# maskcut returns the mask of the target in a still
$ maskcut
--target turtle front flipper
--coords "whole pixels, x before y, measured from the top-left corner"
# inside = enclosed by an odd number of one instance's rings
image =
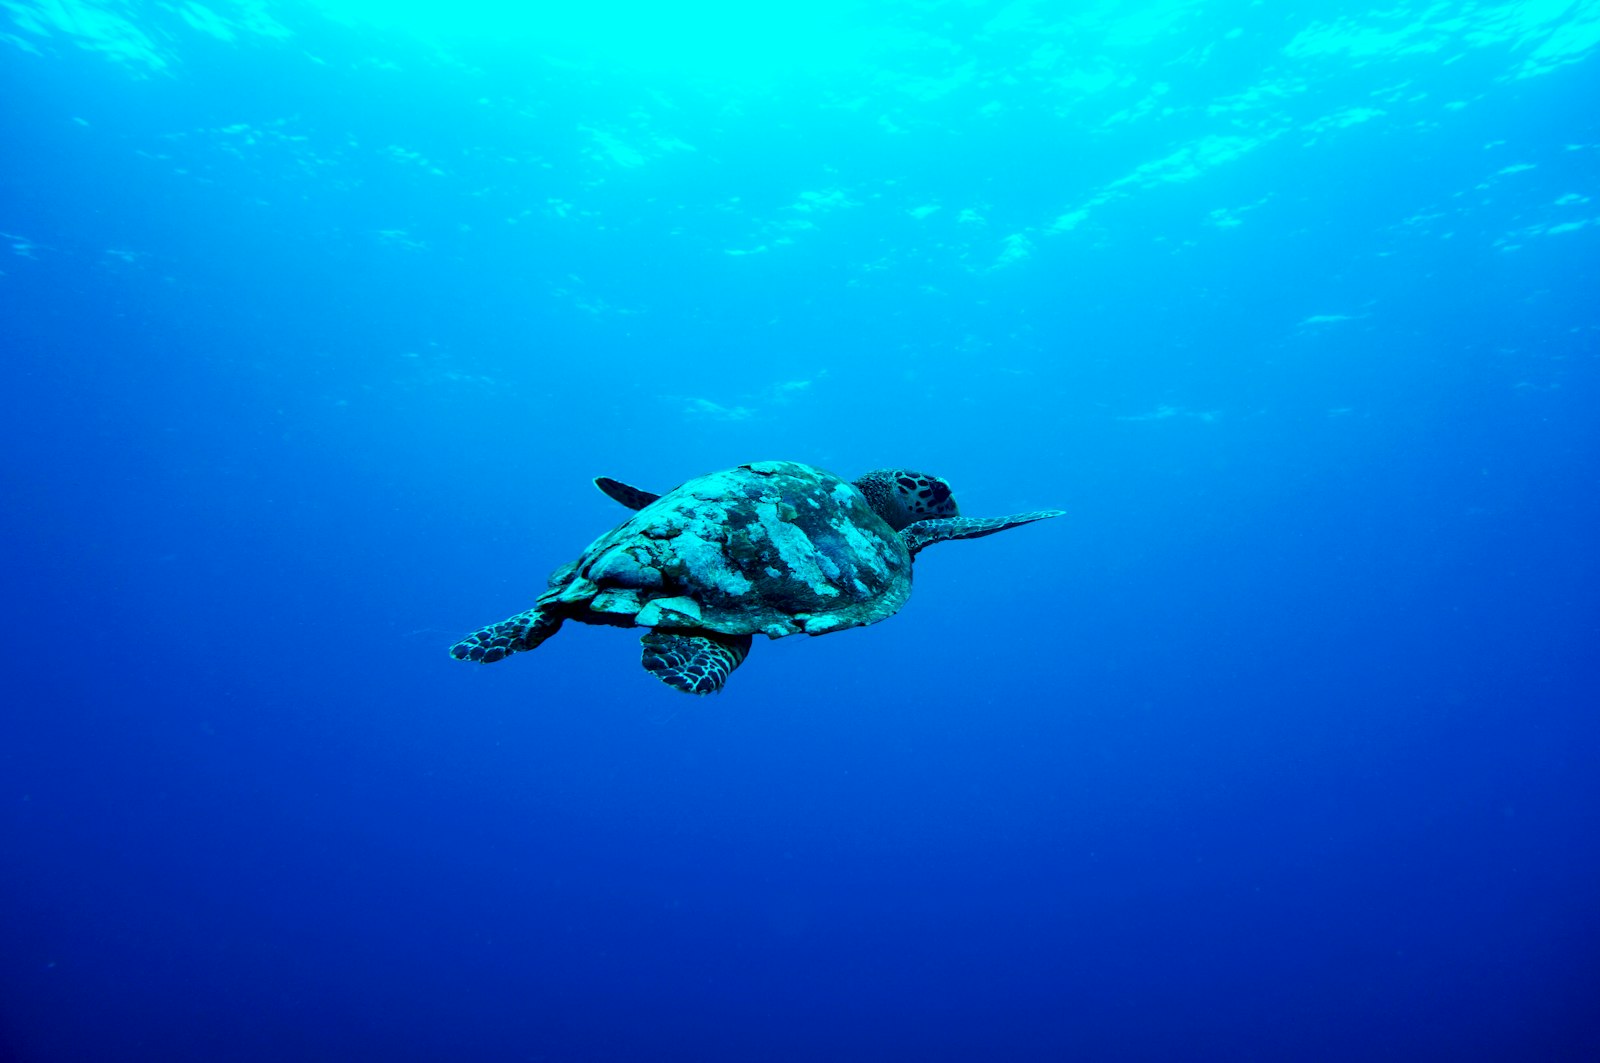
[[[954,517],[923,520],[910,524],[901,530],[900,534],[912,556],[930,544],[948,540],[977,538],[1040,520],[1064,515],[1062,510],[1044,510],[993,518]]]
[[[686,693],[703,694],[719,692],[730,674],[743,662],[751,647],[752,635],[724,635],[719,633],[657,630],[646,634],[641,638],[643,667],[666,684]]]
[[[494,663],[513,653],[534,649],[559,630],[563,618],[538,608],[534,608],[475,632],[451,647],[450,653],[455,659],[484,663]]]
[[[615,501],[632,510],[639,510],[659,499],[660,495],[640,489],[611,478],[602,476],[595,478],[594,482],[598,489]]]

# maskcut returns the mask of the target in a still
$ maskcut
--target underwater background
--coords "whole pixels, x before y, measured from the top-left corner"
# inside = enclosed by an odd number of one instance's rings
[[[0,1054],[16,1060],[1594,1060],[1600,1055],[1600,45],[1597,2],[1325,3],[632,2],[550,5],[0,0],[0,439],[4,688],[0,722]],[[883,624],[817,639],[761,640],[720,696],[679,695],[639,668],[636,632],[570,625],[546,647],[485,669],[449,659],[457,637],[530,605],[550,572],[627,514],[589,484],[603,474],[653,490],[759,458],[805,461],[849,477],[890,464],[944,475],[972,515],[1062,507],[1064,518],[922,554],[912,602]]]

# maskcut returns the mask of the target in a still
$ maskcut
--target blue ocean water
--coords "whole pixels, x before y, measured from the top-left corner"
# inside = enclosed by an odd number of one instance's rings
[[[19,1060],[1583,1060],[1600,1058],[1600,299],[1600,3],[1553,0],[1425,5],[1186,3],[599,4],[579,12],[487,6],[0,0],[0,447],[5,706],[0,715],[0,1054]],[[1062,507],[1066,517],[921,555],[912,602],[886,623],[816,639],[761,640],[721,694],[696,700],[641,671],[634,632],[570,625],[540,650],[485,668],[449,659],[455,638],[531,604],[547,574],[625,514],[588,483],[605,474],[658,491],[705,472],[768,457],[808,462],[850,477],[889,464],[942,474],[974,515]]]

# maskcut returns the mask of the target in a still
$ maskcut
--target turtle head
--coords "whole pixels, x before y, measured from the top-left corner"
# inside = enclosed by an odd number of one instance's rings
[[[942,478],[904,469],[879,469],[868,473],[854,481],[853,485],[862,493],[871,509],[897,532],[921,520],[958,516],[959,511],[949,484]]]

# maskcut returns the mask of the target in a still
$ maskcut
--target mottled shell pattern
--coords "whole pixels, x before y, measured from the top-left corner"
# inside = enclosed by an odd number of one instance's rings
[[[582,613],[589,622],[667,629],[702,629],[728,634],[765,634],[774,638],[803,632],[814,635],[876,622],[896,613],[911,592],[911,554],[901,536],[872,509],[856,486],[822,470],[800,463],[775,461],[748,464],[691,480],[642,508],[633,518],[597,539],[576,562],[556,572],[538,606]]]

